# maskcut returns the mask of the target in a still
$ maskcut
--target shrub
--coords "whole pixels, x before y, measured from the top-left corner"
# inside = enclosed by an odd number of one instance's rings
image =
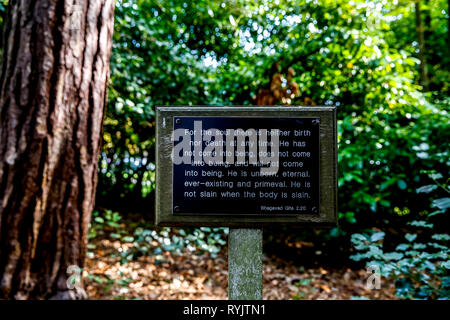
[[[444,215],[450,206],[450,197],[442,197],[432,200],[431,204],[432,212],[424,211],[425,219],[412,221],[407,224],[417,229],[415,233],[408,233],[404,235],[405,242],[399,243],[393,251],[387,252],[384,248],[385,233],[380,231],[364,234],[357,233],[352,235],[351,240],[355,249],[360,252],[350,257],[357,261],[366,260],[368,265],[378,267],[382,276],[393,278],[395,282],[397,296],[408,299],[450,299],[450,278],[449,274],[450,264],[448,244],[450,240],[450,235],[446,233],[438,233],[434,231],[435,224],[430,221],[435,217]],[[429,172],[429,176],[435,183],[418,188],[417,193],[437,193],[438,191],[449,192],[448,181],[441,183],[442,175],[434,172]]]

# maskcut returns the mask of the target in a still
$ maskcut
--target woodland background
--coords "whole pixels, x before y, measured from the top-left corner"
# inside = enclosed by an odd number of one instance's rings
[[[336,105],[338,112],[338,195],[339,227],[327,230],[297,230],[286,228],[266,229],[264,237],[265,262],[264,277],[264,297],[270,299],[332,298],[337,299],[391,298],[422,299],[446,299],[450,298],[449,218],[450,69],[449,2],[444,0],[346,1],[338,0],[302,1],[250,1],[116,0],[110,83],[99,169],[96,206],[91,222],[88,261],[84,274],[90,298],[226,298],[226,228],[157,229],[152,225],[154,205],[155,171],[155,105],[241,105],[264,104],[297,105]],[[365,284],[367,278],[366,265],[378,266],[384,277],[381,290],[368,290]],[[3,18],[7,1],[1,1],[0,12]]]

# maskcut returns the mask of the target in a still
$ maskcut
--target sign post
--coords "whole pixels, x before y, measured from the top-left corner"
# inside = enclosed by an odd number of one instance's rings
[[[155,224],[163,226],[230,226],[229,241],[229,299],[262,299],[262,228],[266,226],[288,226],[292,227],[321,226],[328,227],[336,225],[337,174],[336,111],[335,107],[234,107],[176,106],[157,108],[156,156],[156,201]]]
[[[263,270],[262,263],[262,229],[242,229],[230,228],[228,244],[228,295],[230,300],[262,300],[262,274]]]

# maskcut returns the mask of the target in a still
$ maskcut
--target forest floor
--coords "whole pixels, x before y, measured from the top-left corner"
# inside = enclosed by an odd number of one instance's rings
[[[228,279],[226,250],[224,248],[214,259],[207,253],[200,255],[190,252],[184,252],[179,255],[168,252],[162,253],[163,259],[158,260],[153,256],[142,256],[132,261],[121,264],[120,252],[122,252],[124,244],[118,240],[104,239],[92,239],[96,249],[95,254],[88,259],[84,274],[86,289],[91,299],[227,299],[227,283]],[[347,268],[305,268],[272,256],[263,258],[263,299],[277,299],[395,299],[393,282],[389,279],[381,279],[381,290],[371,290],[366,287],[366,280],[368,275],[365,269],[355,270]]]

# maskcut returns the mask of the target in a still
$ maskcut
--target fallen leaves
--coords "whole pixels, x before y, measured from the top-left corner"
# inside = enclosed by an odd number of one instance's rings
[[[104,239],[94,241],[99,254],[87,260],[87,264],[84,273],[86,290],[92,299],[219,299],[227,299],[227,283],[228,279],[226,250],[222,250],[215,259],[206,253],[200,256],[190,252],[184,252],[180,255],[164,252],[161,257],[149,256],[142,256],[135,260],[124,264],[120,264],[120,256],[116,253],[124,249],[119,240],[114,241]],[[382,278],[382,290],[371,290],[366,287],[366,280],[368,276],[365,270],[337,269],[331,269],[323,267],[306,269],[273,256],[264,258],[263,281],[263,297],[268,300],[291,299],[350,299],[354,297],[366,297],[370,299],[395,299],[393,282]]]

